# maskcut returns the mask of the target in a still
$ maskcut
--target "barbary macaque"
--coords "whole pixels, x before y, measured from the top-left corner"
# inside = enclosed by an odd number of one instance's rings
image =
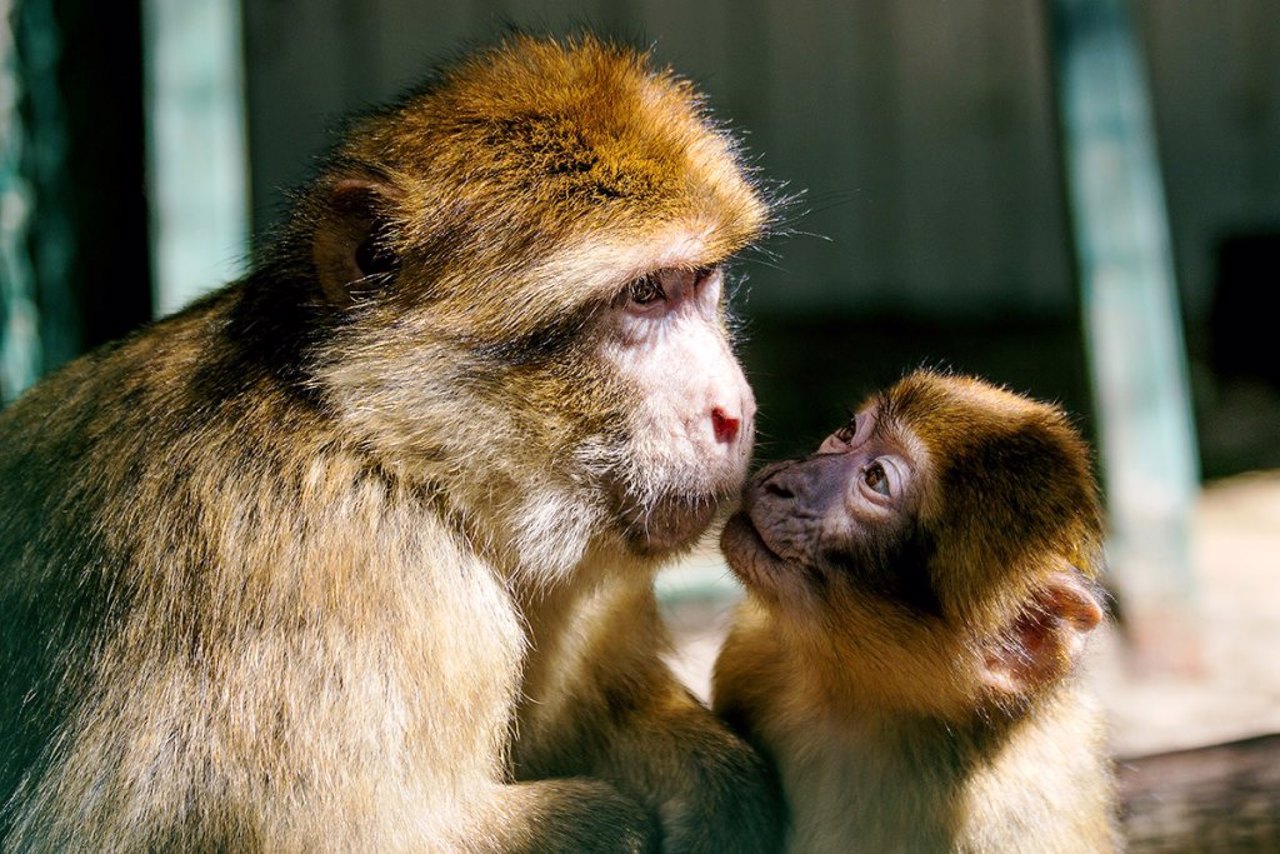
[[[748,590],[715,668],[714,708],[776,765],[789,811],[789,852],[1073,852],[1094,854],[1115,849],[1111,774],[1098,710],[1075,676],[1086,638],[1104,617],[1101,587],[1103,528],[1087,447],[1061,410],[968,377],[919,370],[870,400],[812,456],[765,467],[745,489],[743,510],[730,520],[721,539],[726,559]]]
[[[637,52],[589,37],[561,40],[514,36],[445,70],[434,82],[354,124],[299,198],[282,232],[245,278],[129,338],[72,362],[0,414],[0,845],[5,851],[756,851],[778,839],[780,809],[761,759],[680,687],[659,657],[665,639],[651,590],[654,568],[691,545],[746,476],[756,406],[725,331],[725,264],[769,227],[769,201],[742,167],[735,141],[710,119],[692,85]]]

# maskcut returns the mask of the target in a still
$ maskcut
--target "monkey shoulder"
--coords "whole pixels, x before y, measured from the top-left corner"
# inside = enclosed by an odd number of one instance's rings
[[[323,407],[279,373],[245,336],[246,288],[235,284],[116,344],[91,352],[44,380],[0,416],[0,498],[14,511],[0,519],[0,598],[29,614],[36,636],[81,622],[97,637],[110,626],[122,633],[131,622],[170,639],[183,632],[207,645],[220,637],[210,626],[279,628],[288,614],[346,612],[353,622],[414,589],[424,613],[386,606],[381,622],[431,626],[431,609],[464,608],[503,622],[500,638],[519,634],[514,606],[506,592],[443,516],[430,488],[400,480],[339,429]],[[464,666],[473,657],[461,652],[443,660]],[[337,596],[335,592],[363,584],[361,596]],[[166,624],[166,613],[184,614],[178,624]]]

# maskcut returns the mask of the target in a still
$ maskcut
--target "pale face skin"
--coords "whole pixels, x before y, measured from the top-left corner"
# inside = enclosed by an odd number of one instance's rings
[[[702,534],[722,500],[738,489],[746,473],[754,433],[755,399],[729,344],[722,321],[723,273],[719,267],[679,267],[661,269],[633,280],[613,301],[601,355],[635,393],[627,427],[631,438],[626,482],[620,486],[633,506],[623,509],[633,547],[646,554],[686,546]]]

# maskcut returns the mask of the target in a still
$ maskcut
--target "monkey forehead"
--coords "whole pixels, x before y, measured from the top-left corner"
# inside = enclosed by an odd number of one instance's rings
[[[520,35],[447,71],[439,85],[401,103],[392,121],[374,118],[375,133],[354,134],[348,154],[401,175],[417,199],[417,211],[463,210],[472,220],[489,210],[501,213],[505,232],[526,228],[569,235],[610,230],[630,232],[679,219],[716,220],[722,254],[729,254],[755,239],[766,225],[769,208],[741,168],[735,140],[711,122],[693,86],[670,71],[650,69],[646,55],[588,37],[560,42]]]
[[[501,271],[494,276],[468,276],[459,282],[451,298],[432,313],[437,318],[452,317],[453,324],[478,340],[513,340],[566,320],[583,326],[599,307],[611,302],[626,285],[642,275],[662,269],[693,269],[714,264],[724,258],[713,225],[692,221],[652,229],[650,234],[635,235],[629,240],[607,235],[593,235],[556,248],[524,269]]]
[[[910,428],[940,460],[955,459],[977,444],[989,449],[999,449],[1002,445],[1019,443],[1030,433],[1066,454],[1087,458],[1087,450],[1063,409],[1018,394],[976,377],[920,370],[910,373],[878,398],[876,404],[885,422]]]
[[[628,239],[621,236],[597,235],[569,243],[549,256],[537,266],[542,289],[552,291],[558,287],[556,279],[572,281],[576,292],[583,297],[612,297],[626,284],[645,274],[667,269],[693,269],[717,263],[724,258],[723,242],[714,222],[693,219],[683,222],[657,223]],[[539,286],[531,281],[529,286],[536,291]]]
[[[947,409],[961,408],[997,419],[1005,419],[1019,416],[1031,409],[1046,409],[1050,407],[974,376],[941,373],[928,370],[915,370],[903,377],[882,396],[899,416],[916,421],[944,414]]]

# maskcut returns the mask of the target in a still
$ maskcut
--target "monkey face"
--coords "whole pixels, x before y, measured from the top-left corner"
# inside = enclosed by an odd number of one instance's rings
[[[666,71],[650,69],[644,57],[588,40],[573,46],[519,39],[519,50],[499,49],[483,62],[467,63],[352,136],[315,190],[297,225],[312,237],[312,262],[333,328],[318,336],[316,382],[328,406],[381,462],[427,487],[506,571],[542,582],[561,578],[591,560],[644,567],[697,539],[723,498],[739,490],[752,444],[754,401],[729,345],[722,309],[723,263],[762,235],[770,211],[737,159],[735,142],[708,120],[690,85]]]
[[[877,595],[885,604],[972,623],[998,623],[1009,617],[1001,591],[1023,591],[1055,560],[1064,559],[1093,575],[1101,526],[1086,450],[1060,410],[970,378],[915,372],[867,403],[849,424],[826,439],[814,456],[764,469],[744,494],[744,513],[725,538],[731,562],[744,566],[746,581],[766,590],[776,584],[800,584],[825,595],[832,588],[851,588],[863,595]],[[804,567],[804,574],[774,571],[785,567]]]
[[[817,647],[839,650],[840,684],[855,685],[896,708],[950,714],[973,709],[976,696],[987,690],[1001,702],[1025,696],[1063,674],[1072,642],[1059,626],[1093,627],[1100,613],[1088,581],[1097,573],[1101,524],[1085,447],[1060,410],[972,379],[917,372],[870,401],[847,426],[828,437],[813,456],[765,467],[746,488],[742,510],[727,525],[721,542],[730,566],[768,610]]]
[[[464,292],[390,319],[400,335],[413,324],[417,332],[412,346],[389,347],[377,341],[388,333],[366,321],[346,334],[370,337],[351,348],[333,379],[354,383],[348,417],[358,418],[381,452],[425,481],[442,484],[452,504],[512,565],[544,577],[565,571],[596,546],[615,554],[618,546],[644,563],[694,544],[721,505],[741,488],[753,446],[755,399],[731,348],[724,320],[722,267],[692,252],[638,274],[625,270],[587,288],[568,268],[555,273],[578,300],[549,315],[547,322],[514,335],[475,322],[520,312],[529,290],[517,289],[483,299]],[[352,351],[371,361],[357,374]]]
[[[919,524],[919,480],[924,451],[912,436],[880,430],[880,409],[874,405],[865,408],[845,426],[828,437],[813,456],[764,468],[753,480],[744,495],[744,508],[727,526],[722,543],[731,566],[749,586],[767,599],[823,605],[839,592],[880,598],[891,605],[936,616],[940,608],[929,572],[933,541]]]
[[[920,518],[927,497],[928,457],[914,436],[897,430],[878,404],[863,408],[850,423],[827,438],[814,455],[765,467],[746,487],[742,511],[729,520],[722,537],[722,548],[733,571],[790,635],[818,649],[835,650],[839,671],[821,677],[825,684],[855,687],[894,709],[933,710],[947,715],[962,707],[953,688],[963,681],[964,669],[955,665],[968,655],[957,633],[948,631],[941,590],[935,579],[935,540]]]

